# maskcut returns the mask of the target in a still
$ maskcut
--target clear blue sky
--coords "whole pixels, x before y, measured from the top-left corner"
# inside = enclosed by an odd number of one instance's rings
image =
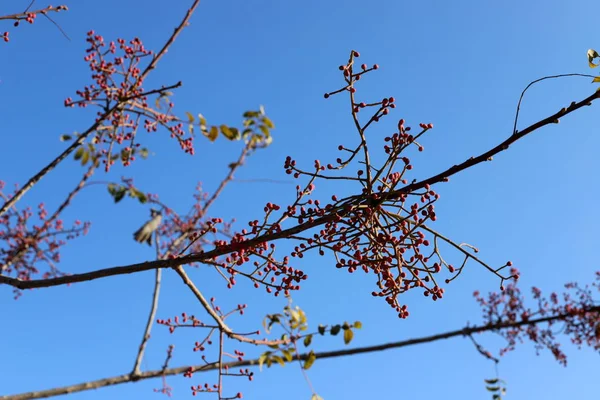
[[[528,82],[544,75],[573,72],[590,73],[585,55],[588,47],[600,48],[597,26],[600,4],[594,1],[377,1],[203,1],[197,13],[147,85],[185,83],[173,99],[180,111],[202,112],[213,123],[239,124],[241,112],[263,105],[277,127],[273,146],[251,157],[238,179],[288,179],[281,167],[287,154],[310,166],[315,158],[335,157],[337,144],[356,142],[345,98],[322,99],[322,94],[341,84],[338,66],[346,60],[350,49],[360,50],[362,62],[380,64],[380,70],[360,81],[360,99],[373,100],[395,95],[398,107],[372,136],[389,134],[401,116],[412,125],[432,121],[436,127],[424,141],[426,152],[414,157],[416,178],[425,177],[487,149],[510,135],[518,96]],[[443,197],[436,207],[439,218],[436,227],[450,237],[479,246],[482,257],[497,266],[511,259],[522,272],[522,288],[536,285],[547,291],[560,289],[564,282],[590,280],[597,269],[598,214],[598,108],[596,104],[526,138],[491,162],[464,173],[437,189]],[[87,128],[91,112],[61,107],[63,100],[88,83],[88,68],[83,61],[85,33],[92,28],[109,40],[139,36],[149,48],[158,49],[192,1],[175,2],[107,0],[100,2],[67,2],[70,12],[54,17],[73,40],[67,42],[52,25],[40,17],[33,26],[10,27],[12,42],[1,45],[0,82],[0,178],[9,185],[26,180],[65,147],[58,136]],[[1,320],[0,395],[42,389],[130,372],[150,303],[153,272],[31,292],[15,302],[8,288],[0,288]],[[447,288],[447,298],[434,304],[416,293],[406,295],[412,317],[399,321],[384,302],[371,299],[373,277],[340,273],[329,258],[305,257],[303,267],[311,278],[293,299],[308,313],[310,324],[362,320],[363,326],[352,345],[374,344],[442,332],[481,321],[471,292],[497,290],[498,280],[474,265]],[[363,398],[460,399],[491,398],[482,381],[494,375],[493,365],[478,355],[469,340],[457,339],[386,352],[318,362],[308,373],[315,388],[325,400]],[[128,200],[114,206],[105,189],[98,186],[85,190],[65,216],[66,221],[78,218],[93,221],[91,233],[64,250],[61,268],[68,272],[79,272],[152,259],[153,251],[132,241],[131,234],[147,216],[148,209]],[[215,187],[240,145],[199,140],[195,157],[186,156],[162,133],[147,136],[154,155],[128,169],[116,168],[106,180],[133,175],[138,185],[181,211],[188,209],[195,183],[200,180],[208,191]],[[563,369],[547,352],[538,357],[528,343],[502,359],[499,372],[508,383],[508,399],[554,398],[594,398],[598,392],[598,354],[576,350],[566,343],[570,365]],[[245,221],[258,217],[267,200],[283,204],[294,196],[293,184],[233,182],[213,209],[213,215]],[[229,378],[225,386],[252,399],[310,399],[310,392],[296,364],[257,373],[254,383]],[[574,78],[535,86],[523,102],[521,128],[591,93],[593,88],[588,79]],[[240,329],[259,325],[263,314],[278,311],[285,303],[252,290],[244,283],[230,293],[211,271],[196,270],[192,276],[225,306],[247,301],[251,309],[238,321]],[[191,330],[171,336],[157,326],[143,368],[160,369],[168,343],[176,344],[172,366],[198,362],[191,350],[196,337]],[[67,161],[25,197],[22,203],[35,205],[42,200],[52,209],[83,171]],[[182,312],[199,313],[197,304],[176,277],[166,271],[158,317],[168,317]],[[159,379],[71,395],[74,400],[149,398]],[[189,398],[189,387],[215,376],[206,374],[189,379],[170,377],[175,398]],[[29,1],[16,1],[2,6],[2,15],[20,11]],[[343,347],[340,338],[316,343],[318,349]],[[494,349],[500,342],[493,336],[484,336],[480,342]],[[458,261],[458,254],[447,253],[446,257]]]

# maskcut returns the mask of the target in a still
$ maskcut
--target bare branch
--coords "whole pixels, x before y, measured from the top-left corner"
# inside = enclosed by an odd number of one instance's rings
[[[210,371],[226,367],[232,369],[236,367],[249,366],[255,367],[259,365],[258,359],[254,359],[225,363],[221,366],[217,363],[211,363],[193,366],[185,366],[144,372],[138,375],[126,374],[53,389],[6,396],[0,396],[0,400],[27,400],[45,398],[131,382],[139,380],[156,378],[164,376],[182,374],[186,372],[196,373]],[[490,325],[475,326],[423,337],[376,345],[316,353],[317,360],[331,358],[342,357],[388,350],[463,336],[470,336],[476,333],[490,332],[530,325],[535,325],[564,319],[573,316],[567,312],[556,315],[534,319]],[[309,353],[303,353],[290,362],[308,359]],[[586,309],[585,311],[600,313],[600,305]]]

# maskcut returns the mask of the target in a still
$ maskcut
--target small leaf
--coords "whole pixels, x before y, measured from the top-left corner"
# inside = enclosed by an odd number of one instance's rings
[[[67,134],[65,134],[60,136],[60,141],[67,141],[72,139],[72,136]]]
[[[264,125],[259,125],[259,129],[264,133],[262,134],[266,134],[264,135],[268,137],[270,136],[270,132],[268,128]]]
[[[263,371],[262,370],[262,366],[265,361],[270,353],[271,352],[267,352],[262,354],[261,354],[259,358],[258,357],[259,370]]]
[[[239,132],[237,128],[229,127],[225,125],[221,125],[220,128],[221,132],[227,139],[232,140],[236,140],[240,138],[240,136]]]
[[[497,378],[493,379],[484,379],[484,382],[489,385],[492,385],[498,383],[499,379]]]
[[[261,105],[260,104],[259,109],[260,114],[264,116],[265,114],[265,109],[263,105]]]
[[[200,126],[203,131],[204,129],[205,131],[207,122],[206,120],[203,116],[202,114],[198,114],[198,117],[200,122]]]
[[[118,191],[114,194],[114,199],[115,203],[117,203],[122,200],[125,195],[126,191],[123,187],[123,189]]]
[[[188,130],[190,134],[193,134],[194,132],[194,125],[190,123],[188,126]]]
[[[600,55],[597,51],[593,49],[589,49],[587,52],[587,54],[589,65],[592,68],[598,67],[600,65],[600,61],[599,63],[594,63],[594,59],[599,58],[600,58]]]
[[[90,153],[86,151],[85,151],[81,159],[81,165],[85,165],[89,160],[90,156]]]
[[[350,329],[348,329],[344,331],[344,342],[346,345],[350,343],[353,338],[353,331]]]
[[[243,115],[244,118],[255,118],[259,116],[260,115],[259,112],[253,111],[245,111]]]
[[[486,389],[491,392],[493,392],[500,391],[500,387],[498,386],[487,386]]]
[[[107,187],[109,194],[114,195],[114,194],[116,190],[116,185],[111,183]]]
[[[300,315],[298,311],[294,310],[289,310],[291,320],[295,323],[298,324],[300,323]]]
[[[247,128],[242,131],[242,137],[245,138],[250,134],[254,131],[253,130],[249,128]]]
[[[268,117],[264,116],[262,119],[262,121],[268,128],[272,129],[276,128],[275,127],[273,123]]]
[[[363,328],[362,327],[362,323],[359,321],[355,321],[354,326],[353,324],[354,328],[359,329]]]
[[[336,325],[332,327],[330,331],[330,334],[334,336],[338,334],[339,333],[341,329],[341,325]]]
[[[136,196],[139,202],[142,204],[146,203],[148,200],[147,195],[140,191],[137,191]]]
[[[303,342],[305,347],[311,346],[310,345],[312,341],[312,336],[314,335],[309,335],[305,337]]]
[[[276,361],[277,362],[282,366],[285,366],[285,362],[284,361],[280,356],[274,355],[273,357],[272,355],[272,360]]]
[[[194,120],[194,116],[189,112],[187,112],[185,113],[188,118],[188,119],[191,125],[193,123],[195,119]]]
[[[75,153],[74,158],[76,160],[80,160],[83,155],[85,151],[86,150],[82,147],[79,147]]]
[[[311,396],[311,400],[325,400],[322,397],[315,393]]]
[[[149,150],[146,148],[142,148],[139,152],[140,156],[145,159],[147,158],[149,154]]]
[[[216,126],[212,126],[208,132],[203,132],[211,142],[213,142],[217,139],[218,135],[218,129]]]
[[[289,362],[293,361],[293,352],[287,349],[283,350],[282,349],[282,354],[283,354],[285,359]]]
[[[326,327],[323,325],[319,325],[318,328],[318,333],[322,335],[324,335],[326,330]]]
[[[314,351],[311,350],[307,358],[304,363],[303,368],[303,369],[307,370],[312,366],[316,359],[316,355],[315,355]]]
[[[600,82],[600,76],[596,77],[595,77],[592,82],[595,83],[596,83]]]

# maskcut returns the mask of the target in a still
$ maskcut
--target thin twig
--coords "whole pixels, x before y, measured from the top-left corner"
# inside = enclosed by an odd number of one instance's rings
[[[158,268],[155,272],[155,282],[153,294],[151,307],[144,333],[133,368],[132,375],[140,375],[140,367],[144,354],[147,343],[151,335],[151,330],[155,320],[156,312],[158,307],[161,284],[161,280],[162,270]],[[155,243],[157,258],[160,251],[159,246],[159,236],[155,234]]]
[[[151,379],[164,376],[181,374],[188,372],[196,373],[216,370],[220,368],[234,368],[246,366],[259,367],[259,359],[252,359],[221,364],[213,363],[191,366],[185,366],[144,372],[134,378],[131,373],[53,389],[5,396],[0,396],[0,400],[27,400],[44,398],[73,393],[131,382],[135,380]],[[567,313],[546,317],[498,324],[474,326],[423,337],[369,346],[338,350],[315,353],[317,360],[342,357],[383,351],[458,337],[471,335],[476,333],[489,332],[545,323],[563,319],[573,316]],[[589,312],[595,312],[600,313],[600,306],[595,306],[585,310]],[[308,359],[309,353],[299,354],[299,359],[304,360]],[[294,358],[291,362],[298,360]],[[282,360],[287,363],[286,359]]]

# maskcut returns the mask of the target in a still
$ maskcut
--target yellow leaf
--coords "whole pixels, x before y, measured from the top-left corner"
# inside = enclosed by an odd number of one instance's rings
[[[314,351],[311,350],[305,362],[304,361],[303,369],[307,370],[312,366],[316,359],[316,355],[315,355]]]
[[[208,130],[205,134],[211,142],[213,142],[217,139],[218,135],[218,129],[216,126],[212,126],[209,131]]]
[[[272,129],[275,127],[273,123],[269,118],[265,116],[265,117],[262,118],[262,122],[268,127]]]
[[[592,82],[595,83],[593,82],[597,83],[600,82],[600,76],[596,77],[595,77]]]
[[[353,337],[353,331],[350,329],[348,329],[344,331],[344,342],[345,344],[349,344],[351,341]]]

